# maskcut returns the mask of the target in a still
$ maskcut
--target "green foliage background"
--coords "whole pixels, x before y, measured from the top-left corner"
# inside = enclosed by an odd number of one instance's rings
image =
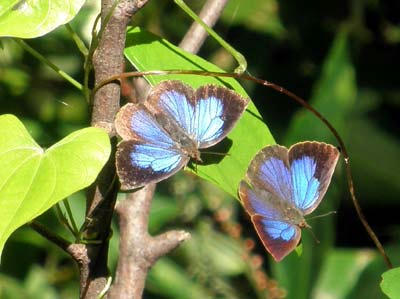
[[[345,140],[351,157],[357,194],[368,219],[382,241],[395,265],[399,263],[400,222],[398,217],[400,186],[400,154],[399,131],[400,90],[398,77],[400,45],[399,3],[372,0],[358,1],[309,1],[305,2],[264,0],[231,0],[215,30],[247,57],[250,74],[279,84],[307,99],[333,123]],[[383,298],[379,285],[385,266],[362,228],[350,203],[342,165],[338,166],[329,191],[315,215],[334,210],[337,214],[309,221],[320,244],[316,243],[308,231],[303,232],[302,255],[292,254],[280,264],[273,262],[264,251],[248,219],[237,201],[212,185],[183,172],[159,184],[152,208],[150,228],[153,234],[178,226],[192,232],[192,240],[158,262],[149,275],[144,298],[266,298],[268,289],[270,297],[286,294],[288,298]],[[89,125],[89,108],[80,93],[9,39],[1,39],[3,48],[0,53],[0,113],[12,113],[22,119],[29,132],[42,147],[47,148],[71,132]],[[5,245],[0,273],[0,298],[77,298],[78,276],[75,265],[58,249],[27,228],[20,228]],[[336,144],[328,130],[314,117],[283,95],[249,82],[242,82],[277,142],[288,146],[298,141],[315,139]],[[135,18],[134,22],[177,45],[192,21],[170,0],[152,0]],[[81,57],[64,28],[60,27],[44,37],[28,40],[29,44],[78,80],[82,80]],[[215,41],[208,39],[199,55],[226,70],[235,69],[235,62]],[[95,1],[88,1],[71,25],[79,32],[86,33],[96,12]],[[83,193],[70,196],[70,202],[79,224],[83,222],[85,202]],[[58,224],[53,211],[49,211],[39,219],[67,238],[66,230]],[[115,269],[118,254],[118,229],[115,225],[110,251],[110,268]],[[204,1],[186,1],[196,12]]]

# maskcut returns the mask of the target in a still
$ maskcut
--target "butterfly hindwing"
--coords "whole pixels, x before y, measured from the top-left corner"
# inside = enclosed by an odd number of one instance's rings
[[[125,190],[139,187],[151,182],[157,182],[169,176],[177,171],[188,162],[188,157],[184,156],[179,150],[175,142],[159,125],[150,112],[142,105],[126,104],[120,111],[117,116],[115,123],[118,134],[127,140],[122,141],[118,146],[116,157],[117,172],[121,182],[121,189]]]
[[[301,233],[299,227],[288,221],[285,221],[285,216],[282,212],[282,208],[277,201],[280,200],[268,191],[258,190],[257,194],[255,190],[250,188],[246,182],[242,181],[239,190],[239,195],[247,212],[248,212],[250,216],[257,233],[262,241],[263,245],[276,261],[280,261],[296,247],[300,239]]]
[[[132,140],[123,141],[118,145],[118,149],[116,155],[116,162],[118,175],[120,179],[122,190],[127,190],[134,189],[152,182],[158,182],[166,178],[180,170],[189,160],[187,156],[182,156],[180,152],[160,147],[156,144],[144,143],[140,141]]]

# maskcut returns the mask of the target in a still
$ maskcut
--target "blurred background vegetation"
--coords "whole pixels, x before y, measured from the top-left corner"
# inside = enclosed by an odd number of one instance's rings
[[[325,1],[230,0],[215,30],[247,57],[249,73],[281,85],[308,100],[333,123],[345,140],[351,158],[356,191],[367,218],[385,246],[394,264],[399,264],[400,221],[398,216],[400,209],[400,145],[399,140],[400,84],[398,72],[400,68],[400,2],[371,0]],[[150,231],[156,233],[172,228],[184,228],[192,233],[192,239],[156,264],[148,278],[144,298],[320,298],[382,298],[379,288],[380,276],[385,266],[359,221],[349,197],[342,164],[339,163],[328,193],[315,215],[335,210],[337,214],[309,221],[320,244],[316,243],[309,231],[303,231],[302,254],[293,253],[280,264],[273,262],[260,243],[251,223],[238,202],[215,187],[183,172],[159,184],[151,212]],[[81,94],[9,39],[3,39],[0,54],[0,112],[18,115],[41,146],[48,147],[70,132],[89,125],[90,110]],[[28,228],[24,227],[13,234],[4,250],[0,272],[0,298],[76,298],[78,293],[78,275],[76,267],[64,253]],[[337,144],[322,123],[285,96],[249,82],[243,83],[278,143],[288,146],[302,140],[319,140]],[[170,0],[153,0],[135,18],[135,23],[178,44],[192,21]],[[28,40],[29,44],[77,79],[82,80],[82,58],[63,26],[44,37]],[[235,62],[215,41],[208,39],[198,55],[228,70],[235,68]],[[90,0],[71,25],[87,39],[95,15],[99,10],[99,1]],[[79,222],[83,222],[85,202],[83,193],[70,197],[70,203]],[[110,269],[114,269],[118,258],[118,227],[114,225],[110,254]],[[65,230],[58,222],[53,211],[49,211],[39,219],[67,237]],[[196,12],[202,7],[203,1],[188,1]]]

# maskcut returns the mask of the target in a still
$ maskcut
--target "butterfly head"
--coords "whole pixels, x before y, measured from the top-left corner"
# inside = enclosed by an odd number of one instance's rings
[[[201,162],[203,162],[200,155],[200,151],[196,148],[198,147],[185,147],[187,148],[182,148],[183,153],[185,154],[197,162],[203,163]]]
[[[311,227],[304,219],[303,217],[303,220],[297,224],[299,228],[304,229],[304,228],[311,229]]]

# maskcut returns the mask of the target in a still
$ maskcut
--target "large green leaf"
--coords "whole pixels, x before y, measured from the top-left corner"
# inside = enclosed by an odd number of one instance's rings
[[[0,36],[9,36],[25,38],[31,38],[41,36],[53,30],[57,27],[68,22],[75,17],[86,0],[6,0],[2,0],[0,6]]]
[[[103,130],[96,128],[87,128],[76,131],[46,150],[42,149],[31,137],[21,122],[14,115],[1,115],[0,120],[0,246],[0,255],[7,239],[14,230],[41,214],[62,199],[77,191],[90,185],[95,179],[109,157],[111,149],[108,136]]]
[[[390,298],[400,298],[400,267],[389,270],[382,274],[382,278],[381,287],[382,291]]]
[[[328,253],[321,270],[321,274],[314,283],[313,298],[321,298],[325,297],[330,298],[351,298],[351,295],[356,285],[360,280],[362,275],[365,270],[378,255],[372,250],[341,249],[339,250],[332,250]],[[364,285],[364,289],[369,286]]]
[[[198,165],[196,172],[199,176],[208,180],[214,183],[233,196],[237,198],[237,189],[239,182],[243,177],[251,159],[253,158],[256,152],[266,145],[275,143],[271,133],[261,119],[260,115],[252,102],[250,102],[249,106],[236,126],[228,136],[231,143],[227,140],[223,141],[221,146],[230,146],[226,156],[218,163],[206,165]],[[130,62],[140,71],[147,70],[164,70],[173,69],[192,70],[223,71],[216,66],[197,56],[184,51],[165,40],[139,28],[130,28],[127,33],[125,55]],[[170,75],[166,76],[149,76],[145,78],[153,85],[163,80],[170,79],[181,80],[195,88],[208,83],[226,86],[233,89],[242,95],[248,97],[246,93],[239,83],[235,80],[230,78],[219,78],[190,75]],[[226,152],[226,149],[222,149],[217,147],[214,149],[210,149],[210,151]],[[202,158],[206,161],[211,155],[203,155]]]

